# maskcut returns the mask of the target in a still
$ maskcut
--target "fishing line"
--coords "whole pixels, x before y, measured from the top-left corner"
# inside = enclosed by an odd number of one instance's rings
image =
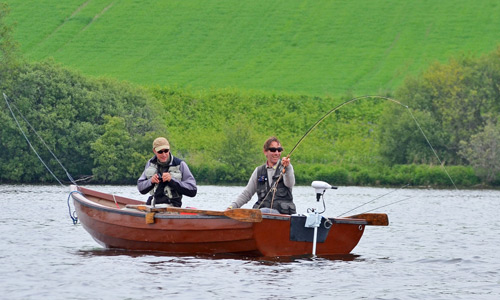
[[[371,200],[360,205],[354,208],[339,215],[337,216],[339,217],[357,209],[363,206],[373,202],[388,195],[392,193],[400,190],[405,188],[409,186],[409,183],[396,190],[393,190],[389,192]]]
[[[433,147],[432,145],[425,134],[417,120],[409,108],[407,106],[409,112],[420,131],[439,162],[446,174],[457,191],[458,191],[458,189],[453,180],[447,171]],[[339,216],[339,217],[348,213],[358,208],[370,203],[387,195],[391,193],[393,192],[391,192],[390,192],[363,204],[344,213],[340,215]],[[411,197],[401,200],[387,204],[365,212],[364,213],[370,212],[375,210],[395,204],[409,199],[414,197]],[[409,185],[408,183],[407,185],[401,188],[401,189]]]
[[[3,93],[4,98],[6,102],[8,108],[19,129],[32,150],[33,150],[38,158],[45,167],[49,172],[56,180],[60,185],[64,187],[64,185],[52,171],[40,156],[29,140],[19,123],[12,109],[7,97],[5,93]],[[59,164],[65,172],[71,182],[75,185],[77,184],[67,170],[41,137],[30,123],[13,103],[12,105],[18,113],[33,131],[36,135],[42,142],[47,149]],[[68,206],[69,214],[73,222],[73,224],[77,224],[78,220],[77,216],[75,211],[71,212],[70,198],[71,194],[76,192],[81,193],[77,191],[72,191],[68,196],[67,204]]]
[[[40,140],[49,152],[58,163],[65,172],[69,180],[75,185],[77,185],[75,180],[73,178],[69,173],[68,171],[57,157],[43,139],[38,133],[35,129],[14,104],[11,104],[11,105],[23,119],[26,123]],[[6,97],[5,93],[3,97]]]
[[[410,196],[412,197],[408,197],[394,202],[375,208],[364,212],[362,213],[365,213],[377,210],[381,208],[396,204],[410,199],[416,197],[414,196]]]
[[[426,140],[428,144],[432,150],[438,161],[443,168],[443,169],[452,183],[456,190],[458,191],[458,189],[453,180],[444,166],[443,162],[440,159],[427,137],[423,131],[420,125],[408,107],[408,110],[410,114],[414,120],[417,126]]]
[[[9,109],[19,129],[23,135],[25,139],[38,158],[49,172],[56,180],[61,186],[65,186],[64,185],[52,171],[48,166],[43,160],[38,153],[29,140],[19,123],[13,111],[5,93],[3,93],[4,98]],[[27,121],[23,115],[23,119],[28,123],[30,127],[34,130],[32,126]],[[40,139],[42,138],[35,131],[35,132]],[[74,182],[70,175],[69,177],[72,182]],[[22,114],[17,110],[20,115],[22,116]],[[47,148],[49,147],[43,142]],[[48,150],[54,155],[50,149]],[[60,163],[59,160],[55,159]],[[67,171],[65,172],[69,175]]]

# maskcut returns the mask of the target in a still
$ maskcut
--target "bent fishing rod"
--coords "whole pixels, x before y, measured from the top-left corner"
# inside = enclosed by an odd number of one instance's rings
[[[292,154],[307,136],[322,122],[329,116],[336,111],[345,106],[359,100],[366,99],[380,99],[389,101],[399,105],[407,109],[412,118],[425,139],[430,148],[444,170],[456,190],[458,190],[453,180],[444,166],[441,160],[415,117],[408,106],[403,104],[395,99],[389,97],[374,95],[365,95],[350,99],[336,106],[330,110],[326,113],[312,125],[298,141],[287,155],[286,158],[290,158]],[[276,182],[270,190],[266,196],[266,198],[270,191],[273,191],[273,196],[271,202],[271,208],[273,203],[273,202],[278,183],[283,176],[285,172],[285,168],[282,168],[281,173]]]
[[[342,107],[358,100],[369,98],[377,98],[386,100],[391,101],[404,107],[408,109],[408,106],[404,105],[398,101],[388,97],[372,95],[366,95],[364,96],[356,97],[342,103],[336,106],[329,111],[324,115],[309,128],[306,132],[299,140],[288,154],[286,157],[289,158],[291,155],[295,150],[302,142],[318,125],[330,115],[334,112],[338,110]]]

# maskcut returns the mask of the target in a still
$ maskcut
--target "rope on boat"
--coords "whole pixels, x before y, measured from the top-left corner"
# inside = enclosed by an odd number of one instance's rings
[[[78,217],[76,215],[76,211],[71,212],[71,208],[70,201],[71,195],[74,193],[78,193],[84,196],[84,194],[79,191],[71,191],[68,196],[67,203],[70,217],[72,220],[74,225],[76,225],[78,222]]]

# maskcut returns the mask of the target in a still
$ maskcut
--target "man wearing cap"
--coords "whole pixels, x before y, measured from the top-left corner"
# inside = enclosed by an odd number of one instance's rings
[[[147,162],[144,170],[137,182],[138,189],[141,194],[145,194],[149,192],[151,195],[147,201],[147,205],[164,204],[169,206],[182,207],[182,194],[193,198],[197,192],[197,188],[195,179],[189,169],[188,165],[182,160],[172,155],[170,151],[170,146],[168,140],[163,137],[158,137],[153,142],[153,151],[155,155]]]

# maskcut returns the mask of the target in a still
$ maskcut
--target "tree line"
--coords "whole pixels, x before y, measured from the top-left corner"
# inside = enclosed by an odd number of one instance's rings
[[[401,88],[396,91],[396,97],[412,108],[423,129],[434,143],[434,149],[421,146],[427,143],[409,118],[402,117],[404,111],[389,107],[381,121],[381,154],[392,164],[424,163],[472,166],[479,177],[485,182],[498,185],[500,170],[500,46],[494,52],[479,57],[472,57],[467,55],[451,58],[447,64],[434,64],[419,77],[409,78]],[[432,150],[443,160],[438,162]]]
[[[51,150],[74,178],[94,183],[133,184],[142,172],[146,160],[152,156],[152,140],[158,136],[166,136],[171,142],[173,154],[187,161],[198,182],[209,184],[244,184],[257,164],[263,163],[262,144],[267,137],[275,135],[280,138],[287,154],[313,125],[330,109],[352,99],[352,94],[341,97],[323,97],[264,93],[234,89],[193,91],[170,87],[144,87],[113,79],[88,77],[50,60],[33,62],[22,59],[10,34],[11,28],[3,22],[7,10],[4,5],[0,9],[0,89],[7,97],[0,112],[1,147],[0,158],[0,183],[53,183],[54,179],[25,140],[13,118],[7,104],[11,104],[21,127],[42,159],[58,178],[66,178],[65,172],[47,148]],[[323,180],[340,185],[386,185],[451,186],[450,176],[460,186],[488,185],[497,187],[500,183],[500,124],[499,120],[500,100],[500,49],[478,58],[465,55],[451,60],[446,64],[435,64],[419,77],[410,78],[393,94],[384,95],[398,100],[410,109],[383,99],[364,99],[346,105],[321,122],[300,144],[291,157],[299,184],[309,184],[313,180]]]

